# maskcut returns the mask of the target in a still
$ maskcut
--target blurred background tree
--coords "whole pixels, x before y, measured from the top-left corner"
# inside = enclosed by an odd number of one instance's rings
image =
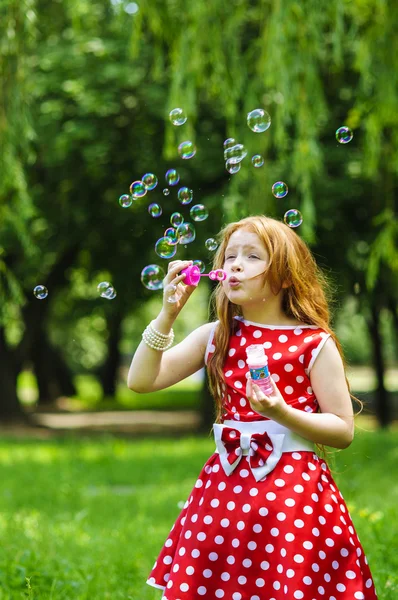
[[[205,202],[210,214],[208,220],[196,225],[196,242],[178,249],[178,256],[202,259],[209,268],[212,256],[204,247],[205,239],[215,234],[223,223],[248,214],[265,213],[281,219],[288,208],[300,208],[305,220],[297,232],[307,241],[334,282],[337,294],[335,322],[350,362],[374,363],[377,376],[377,415],[382,426],[392,419],[391,397],[385,387],[386,363],[396,361],[398,321],[398,260],[395,197],[398,164],[397,67],[397,5],[379,0],[333,0],[327,4],[238,0],[188,3],[178,0],[130,2],[126,1],[3,0],[0,17],[0,140],[0,291],[1,295],[0,344],[1,415],[13,419],[23,415],[17,391],[18,375],[29,367],[35,374],[40,405],[76,393],[76,375],[94,373],[103,395],[113,398],[124,353],[130,354],[140,338],[146,304],[157,295],[140,284],[140,272],[146,264],[168,264],[154,253],[154,242],[162,235],[176,209],[188,220],[190,206],[178,204],[175,187],[167,198],[162,195],[165,170],[175,166],[181,175],[181,184],[194,189],[194,202]],[[154,172],[160,178],[157,188],[125,210],[118,205],[118,197],[146,172]],[[232,176],[224,170],[223,141],[230,136],[246,146],[249,153],[239,173]],[[263,134],[253,133],[246,125],[247,111],[263,106],[272,116],[271,128]],[[95,288],[100,280],[110,280],[118,292],[112,302],[99,297]],[[193,140],[198,148],[195,158],[182,161],[176,150],[182,140]],[[175,127],[167,120],[170,109],[182,106],[189,118],[183,127]],[[348,145],[337,144],[334,133],[342,124],[353,128],[354,140]],[[276,180],[287,181],[289,195],[277,201],[270,192]],[[163,215],[156,220],[147,213],[147,205],[154,200],[163,206]],[[48,287],[49,296],[40,302],[31,293],[37,283]],[[248,157],[258,152],[265,157],[265,166],[255,170]],[[178,326],[180,334],[192,326],[192,311]],[[201,311],[194,318],[206,318],[206,289],[205,285]]]

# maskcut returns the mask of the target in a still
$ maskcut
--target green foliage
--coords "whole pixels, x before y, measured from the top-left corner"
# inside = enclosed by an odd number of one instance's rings
[[[0,571],[0,598],[15,600],[28,597],[34,600],[59,600],[72,597],[76,600],[159,599],[159,591],[146,585],[145,581],[171,527],[195,482],[196,476],[214,449],[214,442],[209,438],[197,438],[129,440],[105,435],[95,439],[70,437],[39,441],[3,437],[0,441],[0,458],[3,491],[0,500],[0,533],[7,543],[2,545],[2,565]],[[353,516],[356,529],[366,552],[380,597],[384,600],[395,600],[398,590],[396,553],[385,550],[393,546],[397,533],[398,516],[391,477],[397,460],[395,434],[391,432],[366,432],[359,429],[355,441],[349,449],[335,454],[333,473]]]

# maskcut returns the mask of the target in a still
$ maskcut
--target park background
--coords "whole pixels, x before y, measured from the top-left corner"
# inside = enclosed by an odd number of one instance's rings
[[[177,257],[201,259],[210,271],[212,255],[204,245],[227,221],[262,212],[282,220],[287,209],[300,209],[304,223],[296,230],[308,243],[334,286],[333,324],[345,350],[352,390],[365,403],[352,447],[331,457],[337,480],[349,504],[372,568],[381,599],[392,600],[398,594],[398,563],[392,547],[397,545],[396,420],[398,408],[398,263],[396,205],[398,158],[398,5],[391,0],[332,0],[326,4],[312,1],[223,0],[186,2],[179,0],[53,0],[2,0],[0,7],[0,411],[1,423],[0,458],[3,487],[0,509],[1,550],[0,599],[123,598],[155,600],[159,593],[145,585],[146,576],[200,469],[214,447],[208,434],[214,411],[201,373],[173,388],[153,395],[137,395],[126,388],[127,368],[145,325],[156,315],[161,303],[161,291],[150,291],[141,284],[140,273],[147,264],[168,265],[154,252],[154,244],[168,226],[171,213],[179,210],[190,221],[189,208],[177,202],[177,188],[185,184],[209,211],[208,220],[195,224],[196,241],[178,247]],[[185,308],[175,326],[177,340],[207,319],[211,282],[202,279],[193,304]],[[159,186],[123,209],[117,199],[148,171],[157,174]],[[233,175],[224,170],[223,141],[231,136],[249,150],[239,172]],[[262,107],[272,116],[271,127],[264,133],[253,133],[246,124],[247,112]],[[191,160],[181,160],[176,147],[186,139],[194,142],[198,151]],[[164,197],[164,173],[175,167],[182,178]],[[183,127],[172,126],[168,112],[181,106],[189,117]],[[97,284],[109,280],[118,293],[112,301],[98,296]],[[345,145],[337,143],[334,131],[344,125],[353,129],[353,140]],[[271,193],[272,184],[280,179],[289,184],[288,196],[277,200]],[[162,217],[152,218],[146,208],[155,201],[163,207]],[[39,283],[48,287],[48,297],[39,301],[32,292]],[[265,166],[254,169],[249,156],[263,154]],[[161,462],[153,460],[153,446],[161,449]]]

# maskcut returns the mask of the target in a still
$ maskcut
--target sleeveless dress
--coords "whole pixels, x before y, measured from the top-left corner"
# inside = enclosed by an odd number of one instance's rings
[[[231,474],[226,475],[216,451],[206,462],[182,511],[172,528],[147,581],[149,585],[164,590],[162,600],[214,600],[220,598],[228,600],[376,600],[377,596],[368,564],[344,500],[335,483],[325,461],[312,451],[283,452],[274,469],[258,482],[249,466],[249,456],[243,456]],[[237,332],[231,336],[228,354],[224,369],[225,379],[222,421],[247,422],[271,421],[252,411],[245,394],[247,365],[245,348],[251,344],[263,344],[267,355],[270,373],[288,404],[299,410],[317,413],[318,405],[310,384],[309,373],[329,334],[314,326],[271,326],[253,323],[236,316],[239,322]],[[214,326],[206,349],[205,363],[215,348],[213,342]]]

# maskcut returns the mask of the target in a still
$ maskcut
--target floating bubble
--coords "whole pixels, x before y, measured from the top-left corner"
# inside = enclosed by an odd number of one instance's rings
[[[170,243],[174,245],[178,243],[178,238],[176,230],[172,227],[169,228],[165,230],[164,236],[169,238],[170,239]]]
[[[194,241],[196,236],[196,232],[193,224],[188,222],[180,224],[177,228],[178,243],[182,244],[186,244],[190,243]]]
[[[130,192],[134,199],[135,198],[140,198],[146,195],[147,191],[147,189],[143,181],[139,180],[138,181],[134,181],[130,186]]]
[[[264,164],[264,159],[261,155],[257,154],[257,155],[252,156],[251,161],[254,167],[258,168],[263,166]]]
[[[151,264],[144,267],[141,273],[141,281],[146,288],[150,290],[158,290],[163,288],[163,281],[165,274],[163,268],[155,264]]]
[[[302,223],[303,219],[302,215],[300,211],[296,209],[289,209],[285,214],[284,216],[284,220],[285,224],[292,228],[299,227]]]
[[[142,181],[144,184],[146,189],[150,191],[151,190],[152,190],[156,187],[158,183],[158,179],[155,174],[151,173],[147,173],[142,177]]]
[[[272,194],[277,198],[281,198],[285,197],[288,193],[288,187],[284,182],[280,181],[277,182],[272,185]]]
[[[207,219],[209,215],[208,209],[202,204],[198,204],[193,206],[192,206],[190,210],[190,215],[193,220],[197,222],[203,221]]]
[[[224,152],[224,160],[232,164],[236,164],[241,162],[245,158],[247,154],[247,150],[243,144],[235,144],[233,147],[227,148]]]
[[[338,128],[336,132],[336,138],[339,143],[344,144],[348,143],[349,142],[353,139],[353,134],[352,130],[348,127],[347,126],[343,126],[343,127]]]
[[[213,251],[214,251],[217,249],[218,245],[217,241],[213,238],[208,238],[205,242],[205,246],[208,250]]]
[[[224,151],[228,149],[233,147],[236,143],[236,140],[233,138],[228,138],[223,142]]]
[[[194,260],[193,261],[193,265],[197,265],[195,266],[199,267],[200,273],[204,273],[206,267],[205,266],[204,262],[198,259]]]
[[[183,217],[180,213],[176,212],[175,212],[171,215],[170,220],[170,222],[173,227],[177,227],[183,223],[184,222],[184,218]]]
[[[121,207],[126,208],[130,207],[131,206],[133,201],[130,195],[126,194],[124,194],[119,197],[119,203]]]
[[[36,298],[40,300],[45,299],[48,295],[48,289],[43,285],[38,285],[33,289],[33,293]]]
[[[104,282],[100,282],[97,286],[97,290],[99,293],[101,297],[108,299],[114,299],[117,295],[115,290],[111,283],[110,283],[106,281],[102,281]]]
[[[151,203],[148,207],[148,211],[151,216],[155,218],[156,218],[160,217],[162,213],[162,209],[160,205],[156,203]]]
[[[175,169],[169,169],[166,173],[165,177],[168,185],[173,186],[177,185],[180,179],[180,177],[178,173]]]
[[[195,144],[191,141],[183,141],[178,147],[178,152],[182,159],[191,159],[196,153],[196,148]]]
[[[230,160],[227,160],[225,166],[226,170],[230,173],[233,174],[238,173],[241,167],[240,163],[231,162]]]
[[[168,188],[164,188],[163,190],[163,194],[164,196],[168,196],[170,194],[170,190]]]
[[[155,247],[155,252],[162,258],[168,259],[173,257],[176,253],[177,249],[176,245],[172,244],[169,237],[167,236],[161,238],[156,242]]]
[[[178,192],[177,197],[178,195],[178,200],[184,205],[188,204],[192,201],[193,197],[193,191],[191,190],[187,187],[181,187]]]
[[[182,108],[176,108],[172,110],[171,110],[169,114],[169,117],[172,124],[176,126],[180,126],[184,124],[187,120],[187,116]]]
[[[256,109],[248,113],[247,118],[247,123],[250,129],[254,132],[263,132],[267,130],[270,126],[271,122],[271,118],[269,114],[265,110],[261,109]]]

